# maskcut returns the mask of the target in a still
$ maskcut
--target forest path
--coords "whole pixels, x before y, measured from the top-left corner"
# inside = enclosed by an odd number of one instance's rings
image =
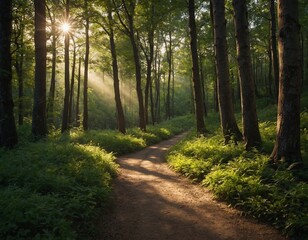
[[[117,161],[120,165],[120,173],[114,184],[114,197],[115,205],[113,210],[109,214],[105,215],[100,225],[100,239],[109,240],[226,240],[242,240],[246,239],[255,240],[276,240],[285,239],[273,228],[257,223],[253,220],[242,217],[238,211],[228,208],[224,203],[219,203],[213,199],[213,195],[207,190],[198,185],[193,184],[183,177],[169,169],[167,164],[164,161],[164,156],[169,148],[183,138],[185,134],[181,134],[171,139],[145,149],[141,151],[118,158]]]

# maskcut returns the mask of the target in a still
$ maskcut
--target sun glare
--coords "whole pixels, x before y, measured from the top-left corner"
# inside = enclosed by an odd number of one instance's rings
[[[69,23],[65,22],[61,24],[60,28],[63,33],[68,33],[70,31],[71,27]]]

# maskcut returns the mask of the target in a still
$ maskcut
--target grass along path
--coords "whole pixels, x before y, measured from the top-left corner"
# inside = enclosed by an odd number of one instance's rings
[[[183,138],[186,134],[181,134],[169,140],[167,140],[138,152],[121,157],[116,160],[120,166],[120,171],[119,176],[114,183],[114,197],[115,205],[113,210],[105,216],[100,224],[100,239],[143,240],[162,240],[166,239],[173,240],[207,240],[234,239],[239,240],[244,239],[259,240],[268,239],[274,240],[285,239],[276,230],[270,227],[257,223],[253,220],[242,217],[238,211],[229,208],[225,205],[214,200],[212,194],[207,190],[199,186],[193,184],[186,179],[173,172],[163,160],[164,156],[169,148]]]

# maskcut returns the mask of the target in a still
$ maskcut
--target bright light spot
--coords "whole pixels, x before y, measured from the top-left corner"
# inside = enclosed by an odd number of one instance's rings
[[[63,33],[67,33],[70,32],[71,28],[70,24],[66,22],[65,22],[61,24],[60,27],[60,28]]]

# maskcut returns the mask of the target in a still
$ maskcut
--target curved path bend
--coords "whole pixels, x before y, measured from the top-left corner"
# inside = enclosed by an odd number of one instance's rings
[[[118,177],[114,183],[114,198],[115,204],[113,209],[107,214],[102,217],[104,218],[100,224],[100,240],[111,240],[229,240],[281,240],[285,238],[272,228],[241,216],[239,211],[231,209],[224,204],[215,201],[212,194],[207,190],[198,185],[192,183],[187,179],[172,171],[164,161],[164,156],[169,148],[183,138],[185,134],[181,134],[171,139],[145,149],[141,151],[118,158],[117,161],[120,166],[120,172]]]

